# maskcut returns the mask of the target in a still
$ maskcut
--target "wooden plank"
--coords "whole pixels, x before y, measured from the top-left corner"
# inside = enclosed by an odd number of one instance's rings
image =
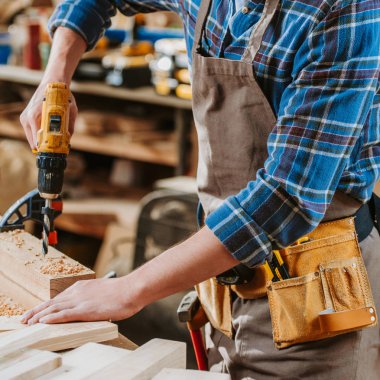
[[[104,369],[99,371],[90,378],[102,380],[104,379],[141,380],[150,380],[156,374],[164,368],[186,368],[186,343],[159,339],[153,339],[129,354],[128,358],[116,361]]]
[[[106,321],[101,321],[97,322],[79,322],[60,324],[49,324],[51,325],[37,324],[30,327],[26,325],[19,323],[19,330],[2,333],[0,336],[0,353],[1,351],[2,339],[16,339],[24,334],[28,337],[29,332],[36,328],[36,326],[40,326],[44,327],[42,334],[37,337],[34,341],[26,341],[22,347],[27,347],[44,350],[57,351],[78,347],[89,342],[100,342],[112,340],[118,338],[118,330],[117,325]],[[12,323],[16,326],[16,321]]]
[[[43,339],[31,346],[33,348],[54,351],[58,351],[78,347],[86,343],[93,342],[102,342],[118,338],[118,329],[117,325],[106,321],[100,321],[98,322],[78,322],[61,324],[49,325],[49,329]]]
[[[118,338],[107,341],[102,342],[103,345],[109,345],[114,347],[121,348],[129,350],[134,350],[138,348],[138,345],[137,345],[133,342],[121,334],[119,332],[118,337]]]
[[[0,267],[0,287],[1,291],[5,293],[14,299],[17,299],[17,302],[21,304],[27,310],[32,308],[38,305],[43,302],[43,299],[36,296],[28,291],[27,286],[20,285],[9,278],[4,273]],[[0,249],[0,256],[1,254],[1,247]]]
[[[0,316],[0,332],[16,330],[23,328],[26,326],[20,323],[21,317],[22,316],[12,316],[8,317],[4,316]]]
[[[230,375],[226,374],[216,373],[212,372],[191,370],[175,369],[163,369],[160,373],[153,377],[152,380],[231,380]]]
[[[0,357],[4,356],[16,351],[27,347],[41,340],[41,339],[49,328],[49,325],[37,324],[30,327],[10,332],[11,333],[4,333],[0,335]]]
[[[9,232],[0,233],[0,276],[11,281],[28,292],[32,298],[33,303],[36,298],[42,300],[48,300],[55,296],[79,280],[95,278],[94,272],[68,257],[52,247],[49,247],[49,252],[44,258],[41,252],[41,241],[35,237],[23,231],[13,231]],[[16,295],[11,294],[16,300],[21,301]]]
[[[91,379],[93,374],[105,367],[119,360],[125,360],[130,353],[130,351],[110,346],[106,346],[95,343],[88,343],[72,351],[63,354],[62,366],[42,377],[40,380],[48,380],[52,379],[63,380],[70,380]]]
[[[3,379],[21,380],[25,379],[30,380],[35,379],[48,373],[59,367],[61,364],[61,356],[52,352],[33,350],[28,349],[26,350],[22,350],[6,356],[0,359],[0,378]]]

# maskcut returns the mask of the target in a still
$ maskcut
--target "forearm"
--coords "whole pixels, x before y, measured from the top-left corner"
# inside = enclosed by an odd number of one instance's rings
[[[75,70],[87,46],[85,41],[79,34],[68,28],[60,27],[55,32],[51,51],[48,64],[46,68],[42,82],[44,84],[53,81],[60,81],[68,84],[70,83]]]
[[[121,287],[126,297],[126,304],[129,308],[129,303],[131,299],[139,303],[138,308],[139,309],[157,300],[175,293],[181,291],[185,290],[207,279],[223,272],[231,268],[239,263],[220,242],[210,230],[208,227],[204,227],[198,232],[182,243],[169,249],[135,271],[121,279]],[[135,288],[129,293],[131,285]]]

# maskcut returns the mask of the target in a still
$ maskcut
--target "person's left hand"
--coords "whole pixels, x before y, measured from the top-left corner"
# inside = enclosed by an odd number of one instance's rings
[[[119,320],[127,318],[138,312],[143,307],[138,307],[133,304],[134,297],[128,297],[132,289],[126,289],[120,277],[116,279],[100,279],[79,281],[61,293],[51,300],[47,301],[25,313],[21,321],[30,325],[37,323],[61,323],[73,321],[89,321],[112,320]]]

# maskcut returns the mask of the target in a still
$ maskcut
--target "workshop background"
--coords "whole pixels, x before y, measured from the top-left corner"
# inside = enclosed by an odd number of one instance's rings
[[[72,149],[68,158],[63,191],[63,213],[56,221],[58,236],[58,249],[96,271],[97,276],[101,277],[114,270],[119,277],[126,274],[197,230],[196,213],[197,201],[195,178],[197,154],[196,139],[191,110],[191,92],[186,51],[181,21],[176,15],[164,12],[131,18],[119,15],[113,18],[113,24],[92,52],[86,53],[75,74],[72,88],[79,110],[75,134],[71,141]],[[47,21],[58,1],[0,0],[0,216],[18,199],[36,186],[37,174],[35,158],[26,142],[19,118],[40,80],[48,59],[51,43],[47,28]],[[134,317],[119,324],[120,332],[139,345],[157,337],[188,342],[188,367],[196,367],[186,326],[178,322],[176,311],[184,292],[151,305]],[[41,232],[37,226],[29,223],[27,229],[39,237]]]
[[[112,26],[91,52],[85,54],[75,74],[72,88],[79,110],[75,134],[71,140],[72,150],[69,156],[63,191],[64,203],[63,214],[55,221],[58,232],[58,249],[96,271],[99,278],[114,270],[121,277],[197,230],[196,213],[197,201],[195,178],[197,162],[197,142],[191,109],[191,92],[187,56],[180,18],[171,13],[164,12],[130,18],[118,14],[113,20]],[[0,0],[0,216],[18,199],[36,186],[37,172],[35,158],[26,142],[19,116],[39,83],[48,59],[51,43],[47,28],[47,21],[58,1],[32,0]],[[151,305],[134,317],[119,323],[120,332],[139,345],[157,337],[188,342],[188,367],[196,368],[186,326],[178,322],[176,311],[184,292]],[[41,230],[29,222],[28,231],[40,236]]]

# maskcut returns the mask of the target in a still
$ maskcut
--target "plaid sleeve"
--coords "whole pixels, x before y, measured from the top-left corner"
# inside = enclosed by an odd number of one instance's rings
[[[363,141],[360,137],[379,84],[380,68],[380,12],[374,1],[338,0],[321,22],[314,28],[297,53],[294,60],[293,81],[283,93],[276,125],[268,139],[268,157],[263,168],[257,171],[256,180],[251,182],[238,194],[230,197],[217,209],[206,218],[206,224],[237,259],[251,267],[262,264],[266,258],[271,257],[272,248],[287,246],[314,229],[322,220],[336,190],[344,169],[355,163],[355,152]]]
[[[56,29],[60,26],[66,27],[71,29],[82,36],[88,45],[87,49],[91,50],[107,28],[111,25],[111,17],[115,15],[117,9],[127,16],[132,16],[138,13],[148,13],[162,10],[169,11],[178,11],[179,6],[176,0],[65,0],[59,4],[49,21],[49,29],[52,36]]]

